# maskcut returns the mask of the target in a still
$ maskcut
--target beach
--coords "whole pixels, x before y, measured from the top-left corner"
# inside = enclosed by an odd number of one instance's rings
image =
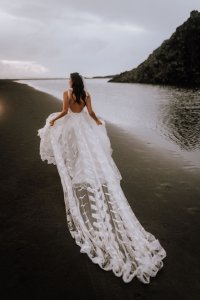
[[[124,132],[120,127],[107,123],[106,127],[113,149],[113,157],[122,175],[121,186],[134,212],[145,229],[157,237],[167,252],[163,267],[149,285],[145,285],[135,278],[129,283],[124,283],[121,277],[117,277],[110,271],[106,272],[97,265],[93,264],[86,254],[80,253],[79,248],[74,242],[68,230],[64,204],[62,187],[56,166],[42,162],[39,153],[39,146],[40,140],[37,134],[37,130],[45,125],[45,120],[50,113],[62,111],[62,104],[56,97],[33,88],[25,84],[21,84],[7,80],[0,80],[1,166],[1,268],[2,272],[1,281],[1,299],[77,299],[81,298],[94,299],[170,299],[196,299],[200,292],[199,279],[200,273],[199,262],[200,240],[199,236],[200,220],[199,216],[200,210],[200,169],[184,168],[181,158],[171,157],[167,154],[160,153],[159,149],[153,148],[135,137]]]

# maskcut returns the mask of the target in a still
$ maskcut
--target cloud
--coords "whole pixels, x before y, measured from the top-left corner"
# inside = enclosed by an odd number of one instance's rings
[[[2,78],[4,78],[23,77],[23,78],[31,76],[31,75],[35,76],[40,76],[46,73],[47,73],[48,69],[45,67],[33,61],[27,61],[9,60],[0,60],[0,67]]]
[[[0,15],[0,37],[1,43],[0,60],[29,62],[29,67],[20,67],[10,63],[6,73],[16,77],[20,71],[21,76],[35,75],[34,66],[38,65],[45,68],[46,72],[37,71],[45,76],[67,76],[72,70],[76,70],[88,76],[114,74],[133,68],[143,61],[157,47],[161,44],[164,39],[169,38],[176,28],[188,18],[191,10],[200,8],[200,0],[170,0],[166,1],[154,0],[111,0],[107,1],[79,0],[42,0],[15,0],[11,1],[1,0]],[[5,76],[5,64],[1,63],[0,68],[0,77]]]

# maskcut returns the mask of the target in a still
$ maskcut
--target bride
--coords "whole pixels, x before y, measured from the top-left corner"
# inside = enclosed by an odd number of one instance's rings
[[[92,107],[91,96],[86,87],[85,79],[77,72],[70,74],[70,89],[63,92],[63,107],[62,112],[55,112],[48,116],[44,127],[37,131],[40,138],[40,154],[42,161],[46,160],[48,164],[56,165],[60,177],[63,190],[66,213],[67,224],[72,237],[80,248],[80,252],[87,254],[93,263],[97,264],[104,270],[112,270],[117,277],[122,276],[123,282],[130,282],[135,276],[142,282],[146,284],[150,283],[150,277],[154,277],[163,266],[163,260],[166,256],[166,252],[154,235],[144,229],[132,210],[124,194],[120,184],[122,177],[119,170],[112,157],[113,150],[106,129],[105,121],[97,117]]]

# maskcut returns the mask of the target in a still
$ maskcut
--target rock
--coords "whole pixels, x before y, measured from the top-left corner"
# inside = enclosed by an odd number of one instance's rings
[[[160,84],[180,85],[187,86],[200,86],[200,13],[195,10],[190,13],[190,17],[180,26],[176,28],[176,30],[169,39],[164,40],[160,47],[159,47],[152,52],[147,59],[136,68],[120,73],[109,80],[109,82],[128,82]]]

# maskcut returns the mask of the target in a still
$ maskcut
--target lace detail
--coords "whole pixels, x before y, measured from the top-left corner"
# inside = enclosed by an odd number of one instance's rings
[[[63,189],[66,212],[67,223],[69,230],[77,245],[80,245],[80,252],[87,254],[94,263],[99,265],[104,270],[112,270],[116,276],[122,276],[123,282],[130,282],[135,276],[143,283],[150,283],[150,276],[156,276],[157,272],[163,267],[163,260],[166,256],[166,252],[154,235],[146,231],[140,223],[133,212],[126,198],[120,185],[120,181],[122,177],[112,157],[113,150],[108,137],[104,120],[101,120],[104,125],[97,125],[87,112],[83,111],[76,113],[70,111],[67,115],[59,119],[55,122],[54,126],[50,126],[49,121],[55,117],[57,113],[52,113],[46,120],[46,125],[37,131],[41,139],[40,146],[40,155],[42,160],[56,165],[60,176]]]

